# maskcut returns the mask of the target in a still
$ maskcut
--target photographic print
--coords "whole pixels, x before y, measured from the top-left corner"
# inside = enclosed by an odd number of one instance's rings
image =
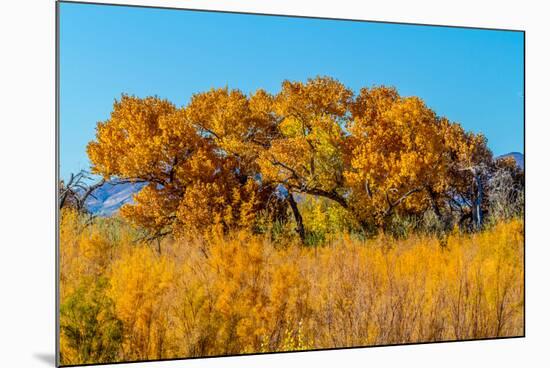
[[[472,340],[524,336],[524,31],[143,7],[60,2],[57,6],[58,270],[58,363],[64,366]]]

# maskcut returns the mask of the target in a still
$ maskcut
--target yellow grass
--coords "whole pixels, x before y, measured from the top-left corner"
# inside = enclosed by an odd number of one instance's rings
[[[404,241],[382,236],[362,242],[344,234],[324,247],[310,248],[291,243],[287,247],[275,246],[266,238],[243,233],[177,242],[163,240],[160,255],[156,244],[135,244],[132,230],[111,220],[84,226],[76,213],[64,212],[61,226],[61,279],[62,329],[61,344],[62,364],[110,361],[169,358],[371,345],[523,335],[523,221],[516,220],[498,224],[486,231],[474,234],[452,233],[444,240],[426,236],[412,236]],[[72,309],[76,299],[82,313],[93,316],[85,323],[79,322]],[[112,353],[109,357],[93,351],[100,347],[107,352],[107,345]],[[90,335],[90,331],[101,338],[96,342]]]

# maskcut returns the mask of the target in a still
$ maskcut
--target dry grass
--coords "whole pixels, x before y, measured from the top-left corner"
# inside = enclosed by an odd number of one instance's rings
[[[268,239],[241,232],[226,236],[212,235],[202,239],[176,242],[166,240],[161,244],[162,254],[152,244],[134,244],[131,228],[106,222],[83,227],[77,214],[66,212],[63,216],[61,235],[61,266],[62,326],[61,349],[63,364],[108,361],[167,358],[372,345],[523,335],[523,222],[518,220],[498,224],[484,232],[473,234],[452,233],[445,240],[424,236],[414,236],[401,240],[381,236],[362,242],[344,234],[326,246],[313,248],[302,247],[291,242],[285,247],[273,245]],[[90,283],[96,284],[94,295],[81,291],[83,286],[90,290]],[[74,315],[77,304],[87,323],[76,322],[84,319]],[[99,354],[93,350],[100,347],[111,354]]]

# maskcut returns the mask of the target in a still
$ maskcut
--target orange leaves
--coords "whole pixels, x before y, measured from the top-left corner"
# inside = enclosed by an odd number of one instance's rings
[[[176,109],[174,105],[167,101],[154,97],[140,99],[123,95],[120,101],[115,101],[110,120],[98,124],[97,133],[97,141],[90,142],[87,149],[90,158],[93,164],[92,171],[107,177],[113,176],[134,177],[139,177],[152,170],[161,171],[165,159],[166,143],[161,138],[162,132],[159,126],[160,117],[175,113]]]
[[[149,229],[155,234],[158,234],[170,224],[169,217],[177,207],[178,202],[175,196],[169,194],[169,188],[161,188],[156,184],[152,183],[143,188],[140,192],[134,195],[135,205],[131,204],[124,205],[120,210],[120,214],[125,218],[138,227]]]
[[[281,91],[276,98],[276,111],[279,115],[286,116],[295,113],[303,118],[324,114],[336,117],[341,117],[347,113],[349,103],[353,95],[352,91],[347,88],[341,83],[333,78],[325,77],[319,77],[308,80],[306,83],[299,82],[283,81]]]
[[[229,136],[234,133],[238,133],[244,130],[248,124],[248,120],[250,113],[247,96],[238,90],[218,89],[213,89],[207,92],[195,94],[188,106],[188,113],[189,121],[208,137],[214,139],[222,139]]]
[[[211,140],[218,149],[225,155],[237,157],[242,169],[248,171],[254,166],[253,162],[258,151],[273,138],[273,116],[269,114],[273,98],[264,91],[260,90],[249,97],[238,90],[230,90],[226,89],[213,89],[207,92],[195,94],[186,109],[189,121],[206,139]]]
[[[88,153],[93,165],[93,171],[104,176],[149,182],[148,186],[134,197],[135,203],[123,207],[121,214],[135,224],[147,229],[155,235],[171,230],[175,220],[189,228],[203,228],[222,221],[225,216],[226,206],[231,204],[231,192],[241,186],[239,176],[246,176],[247,170],[237,158],[227,152],[243,150],[234,136],[246,131],[250,113],[247,97],[235,91],[214,90],[206,94],[196,95],[187,109],[178,109],[167,101],[152,97],[143,99],[125,96],[115,104],[110,120],[98,124],[97,140],[89,143]]]
[[[167,258],[156,255],[154,251],[148,247],[139,247],[131,250],[118,261],[112,265],[112,273],[110,277],[110,287],[106,294],[114,301],[115,313],[125,326],[123,348],[125,356],[128,360],[151,359],[158,359],[162,357],[162,346],[167,327],[167,316],[163,311],[166,301],[168,291],[173,283],[174,275],[174,264]]]
[[[354,134],[351,168],[345,174],[348,181],[354,189],[354,194],[368,202],[357,210],[367,216],[374,214],[379,220],[395,201],[415,189],[419,191],[411,195],[402,202],[401,209],[422,211],[426,205],[421,192],[426,187],[433,187],[436,181],[445,176],[443,144],[437,118],[433,112],[427,108],[419,98],[400,98],[395,91],[383,89],[378,93],[364,90],[355,107],[355,114],[350,129]]]
[[[122,214],[135,223],[154,232],[181,232],[177,227],[197,230],[220,224],[225,229],[252,223],[251,215],[235,214],[245,207],[248,214],[269,207],[265,200],[281,185],[290,193],[301,193],[324,197],[351,211],[360,222],[375,220],[379,222],[394,214],[422,214],[428,207],[441,206],[451,193],[464,193],[471,181],[463,171],[464,167],[490,161],[492,157],[483,136],[467,133],[458,125],[438,116],[417,97],[401,97],[394,88],[385,87],[363,88],[355,98],[352,91],[336,80],[328,77],[318,77],[302,82],[283,81],[280,93],[272,95],[261,89],[249,95],[237,90],[221,88],[195,94],[187,106],[178,109],[168,101],[153,97],[141,99],[124,95],[120,101],[116,101],[109,121],[98,123],[96,140],[89,143],[88,150],[93,172],[108,178],[114,177],[151,183],[144,193],[135,197],[135,204],[124,207]]]
[[[163,254],[159,255],[146,243],[128,242],[133,230],[115,219],[94,220],[79,234],[79,214],[63,210],[61,221],[61,301],[64,311],[61,322],[66,331],[77,330],[95,339],[87,346],[77,338],[70,345],[67,334],[62,335],[61,348],[64,363],[79,364],[102,356],[103,361],[170,358],[277,351],[307,348],[313,349],[522,335],[523,331],[523,221],[517,219],[500,223],[479,233],[462,233],[458,231],[447,234],[444,248],[439,237],[417,234],[398,240],[383,234],[363,241],[336,231],[325,246],[300,247],[287,238],[283,246],[244,230],[187,240],[162,240]],[[311,221],[332,210],[320,210]]]
[[[339,82],[331,78],[319,78],[309,79],[306,83],[285,81],[282,85],[282,90],[275,98],[274,111],[280,118],[279,130],[282,136],[279,140],[272,142],[271,146],[262,157],[262,171],[267,172],[270,179],[284,184],[294,191],[306,191],[310,189],[319,189],[327,191],[334,191],[341,188],[341,175],[344,163],[345,143],[345,122],[352,96],[352,92]]]
[[[250,179],[244,186],[230,186],[223,183],[207,183],[197,182],[188,186],[176,212],[177,219],[181,226],[175,229],[175,236],[180,237],[187,237],[191,235],[204,232],[215,226],[221,226],[222,231],[232,228],[250,228],[253,224],[254,217],[260,203],[257,196],[258,184]]]
[[[383,87],[372,90],[363,89],[353,108],[353,120],[350,124],[352,153],[351,166],[345,174],[348,183],[353,189],[358,216],[374,216],[379,222],[393,212],[404,212],[410,214],[424,213],[429,206],[441,206],[453,190],[453,186],[458,181],[453,177],[453,168],[474,161],[478,161],[491,156],[485,142],[465,133],[459,125],[450,123],[445,119],[439,117],[417,97],[402,98],[393,90]],[[475,146],[467,151],[473,142]]]

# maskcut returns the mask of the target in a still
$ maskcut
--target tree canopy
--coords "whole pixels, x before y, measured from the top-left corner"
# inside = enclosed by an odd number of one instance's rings
[[[439,217],[445,211],[480,210],[483,200],[483,175],[494,163],[484,135],[467,132],[458,124],[438,115],[418,97],[403,97],[393,88],[382,86],[361,89],[357,94],[332,77],[318,77],[304,82],[284,81],[278,94],[271,94],[261,89],[249,95],[235,89],[221,88],[195,94],[186,106],[178,107],[166,100],[156,97],[141,98],[125,95],[115,103],[109,119],[97,125],[96,137],[87,148],[93,172],[105,178],[148,183],[134,198],[134,202],[121,208],[121,215],[134,223],[149,230],[153,237],[171,233],[176,236],[217,226],[225,230],[237,227],[251,228],[258,212],[276,215],[282,207],[291,209],[299,235],[304,237],[304,226],[297,204],[300,195],[311,195],[326,198],[346,210],[362,225],[382,226],[395,215],[420,215],[430,209]]]

